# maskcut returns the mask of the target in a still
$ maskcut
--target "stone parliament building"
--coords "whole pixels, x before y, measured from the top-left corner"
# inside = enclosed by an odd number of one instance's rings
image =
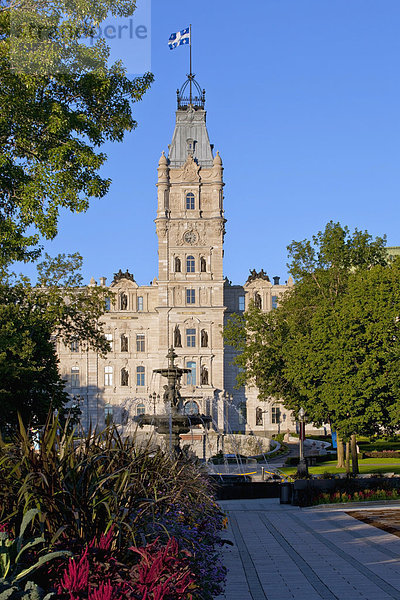
[[[291,414],[277,401],[263,402],[258,399],[257,388],[235,389],[237,372],[232,364],[234,349],[224,346],[222,330],[225,321],[233,314],[245,311],[252,299],[262,310],[269,311],[276,307],[280,297],[293,283],[291,279],[283,285],[276,276],[272,282],[263,270],[259,274],[253,269],[245,285],[233,285],[223,274],[223,248],[225,229],[223,168],[221,158],[210,143],[206,124],[205,93],[191,75],[178,92],[175,128],[167,156],[162,152],[158,166],[156,228],[158,239],[158,275],[149,286],[139,286],[129,271],[116,273],[109,287],[113,294],[104,316],[105,332],[112,349],[104,358],[76,343],[66,346],[58,342],[61,373],[67,383],[68,392],[79,401],[84,429],[90,424],[101,428],[111,420],[128,433],[136,415],[164,412],[162,377],[153,373],[153,369],[167,366],[166,355],[170,346],[174,345],[178,365],[191,369],[182,379],[181,395],[185,398],[185,410],[189,413],[198,412],[212,416],[212,428],[219,433],[239,432],[264,436],[295,429]],[[106,287],[106,278],[101,277],[99,284]],[[97,285],[93,278],[89,285]]]

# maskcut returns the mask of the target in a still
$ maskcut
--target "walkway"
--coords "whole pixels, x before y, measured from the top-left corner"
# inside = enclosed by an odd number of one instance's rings
[[[228,513],[229,527],[224,537],[233,541],[233,546],[224,546],[224,559],[228,572],[226,592],[218,600],[325,600],[400,600],[400,538],[363,523],[347,515],[342,508],[324,508],[302,509],[288,505],[280,505],[278,499],[261,499],[257,500],[229,500],[220,502],[221,507]],[[355,507],[350,505],[345,510]]]

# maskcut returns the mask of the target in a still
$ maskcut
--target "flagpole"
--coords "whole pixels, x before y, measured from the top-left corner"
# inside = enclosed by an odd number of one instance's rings
[[[189,76],[190,88],[190,107],[192,104],[192,53],[191,34],[191,23],[189,26],[189,35],[190,55],[190,72]]]

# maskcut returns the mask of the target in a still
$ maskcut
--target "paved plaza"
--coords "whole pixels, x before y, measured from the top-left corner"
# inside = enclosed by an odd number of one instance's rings
[[[337,600],[381,600],[400,599],[400,538],[357,520],[344,512],[356,507],[351,505],[332,508],[319,507],[303,509],[289,505],[279,505],[279,499],[260,499],[256,500],[233,500],[221,501],[220,505],[229,516],[229,527],[223,536],[234,544],[224,546],[224,559],[228,572],[226,591],[218,600]]]

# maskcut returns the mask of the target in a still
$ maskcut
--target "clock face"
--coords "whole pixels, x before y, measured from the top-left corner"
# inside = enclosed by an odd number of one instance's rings
[[[197,240],[197,233],[193,231],[186,231],[184,235],[184,241],[189,244],[195,244]]]

